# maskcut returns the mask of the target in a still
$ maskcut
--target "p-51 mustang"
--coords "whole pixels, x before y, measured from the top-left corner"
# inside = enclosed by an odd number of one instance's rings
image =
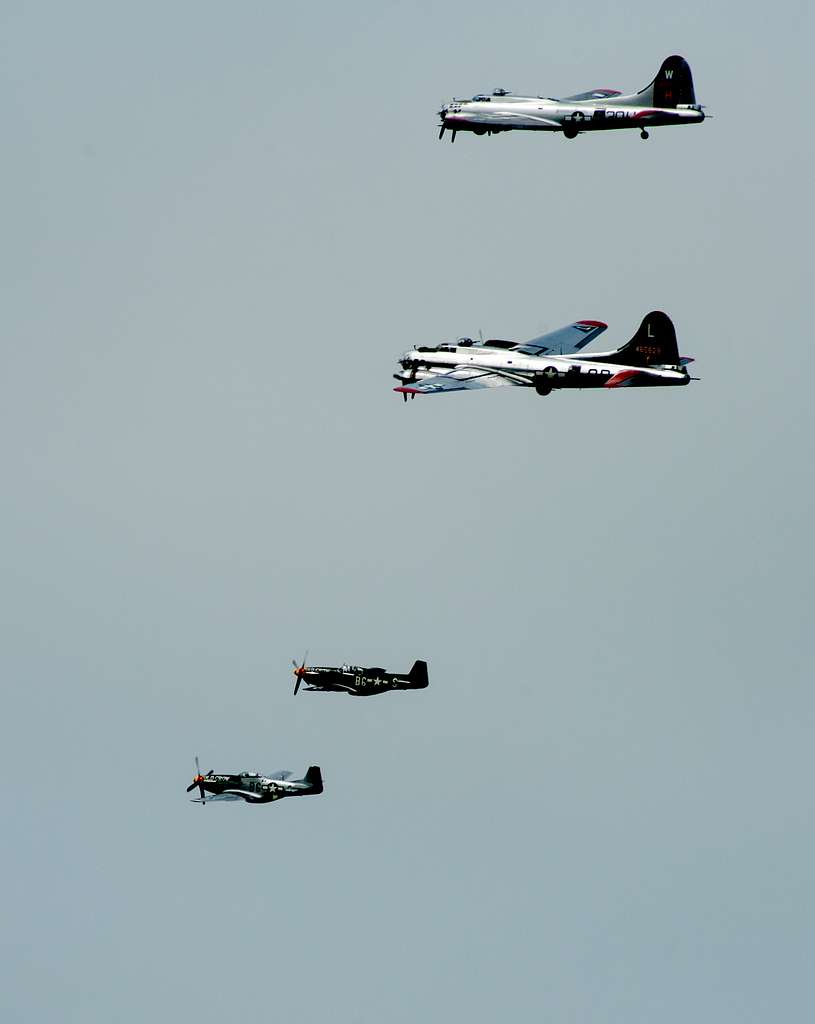
[[[186,789],[187,794],[198,787],[200,796],[192,801],[203,804],[214,801],[232,801],[241,800],[253,804],[265,804],[285,797],[318,794],[323,793],[323,784],[320,767],[311,765],[302,779],[288,781],[292,773],[285,771],[266,776],[251,772],[242,772],[238,774],[217,774],[212,770],[205,775],[201,774],[197,755],[195,761],[196,773],[192,783]]]
[[[458,131],[470,131],[478,135],[493,134],[511,130],[560,131],[569,140],[586,131],[638,128],[643,139],[648,139],[648,128],[664,125],[700,123],[705,117],[703,107],[696,102],[691,70],[684,58],[675,54],[664,61],[653,81],[639,92],[625,96],[612,89],[596,89],[561,99],[515,95],[499,88],[490,95],[476,95],[470,100],[453,100],[439,111],[441,122],[439,138],[450,129],[453,142]]]
[[[366,696],[393,690],[405,690],[425,688],[429,685],[427,662],[418,659],[406,675],[388,672],[381,668],[365,668],[357,666],[345,665],[338,667],[306,666],[304,657],[303,663],[298,666],[296,662],[292,662],[296,679],[294,694],[298,693],[301,683],[305,683],[307,691],[328,691],[343,692],[358,696]]]
[[[554,390],[567,389],[686,385],[690,379],[686,366],[693,359],[679,356],[674,325],[666,313],[655,311],[646,315],[632,339],[616,351],[584,354],[583,348],[607,328],[605,322],[582,320],[524,343],[499,340],[476,342],[466,338],[433,347],[420,346],[407,352],[400,360],[402,372],[393,375],[401,384],[393,390],[402,394],[405,401],[419,394],[433,394],[507,386],[534,388],[538,395],[545,396]]]

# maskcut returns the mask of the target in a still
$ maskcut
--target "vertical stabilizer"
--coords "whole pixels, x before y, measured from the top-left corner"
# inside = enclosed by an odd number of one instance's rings
[[[417,660],[411,669],[408,677],[416,688],[422,688],[427,687],[429,683],[427,662],[421,660]]]
[[[634,367],[665,366],[679,366],[679,355],[675,329],[671,319],[662,311],[653,311],[644,317],[638,330],[629,342],[612,355],[607,357],[603,361]]]
[[[312,787],[311,792],[316,793],[323,793],[323,783],[320,766],[311,766],[308,769],[303,780]]]
[[[686,60],[678,55],[672,55],[664,60],[654,80],[638,93],[615,100],[616,104],[672,109],[680,105],[695,105],[696,101],[691,69]]]

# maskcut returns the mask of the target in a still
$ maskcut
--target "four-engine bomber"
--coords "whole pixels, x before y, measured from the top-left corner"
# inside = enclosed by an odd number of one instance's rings
[[[404,354],[400,361],[401,371],[393,375],[401,383],[393,389],[406,399],[420,394],[435,394],[509,386],[532,388],[542,397],[560,389],[606,388],[685,385],[691,380],[686,367],[693,359],[679,355],[674,325],[665,312],[653,311],[645,316],[639,328],[630,341],[615,351],[583,354],[582,349],[608,327],[602,321],[582,320],[524,343],[494,339],[477,343],[464,337],[453,343],[434,346],[419,346]]]
[[[643,139],[649,138],[648,129],[658,126],[700,123],[705,119],[704,107],[697,105],[690,66],[681,56],[673,55],[664,61],[653,81],[637,93],[623,95],[617,90],[601,88],[560,99],[548,97],[514,95],[504,89],[497,89],[491,95],[479,94],[468,100],[454,99],[439,110],[441,121],[439,139],[449,130],[453,142],[458,132],[466,131],[481,135],[491,135],[513,130],[560,132],[569,140],[584,132],[638,128]]]

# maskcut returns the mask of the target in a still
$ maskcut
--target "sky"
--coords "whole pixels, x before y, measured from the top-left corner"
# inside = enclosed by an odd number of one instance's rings
[[[5,787],[0,1016],[14,1022],[294,1020],[303,1024],[516,1019],[601,1024],[797,1021],[811,1018],[815,825],[812,812],[812,399],[807,375],[814,141],[808,114],[812,5],[691,3],[659,12],[652,4],[413,3],[9,3],[0,6],[0,106],[4,128],[2,272],[0,676]],[[536,395],[511,389],[403,402],[391,390],[397,357],[411,346],[478,334],[523,340],[581,317],[609,322],[602,349],[625,343],[649,309],[668,311],[699,381],[686,388]],[[596,87],[642,88],[670,53],[685,55],[710,118],[701,126],[565,138],[533,133],[437,141],[440,102],[498,87],[561,96]],[[323,768],[325,794],[264,807],[191,805],[185,793],[198,754],[205,772]],[[291,661],[308,650],[312,664],[430,665],[429,689],[368,698],[292,692]]]

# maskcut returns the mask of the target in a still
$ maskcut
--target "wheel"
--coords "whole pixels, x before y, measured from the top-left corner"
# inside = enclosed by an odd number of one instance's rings
[[[641,137],[644,141],[645,140],[649,138],[649,134],[646,129],[643,128],[641,131]]]
[[[565,138],[570,139],[575,139],[578,133],[577,129],[570,125],[563,128],[563,134]]]

